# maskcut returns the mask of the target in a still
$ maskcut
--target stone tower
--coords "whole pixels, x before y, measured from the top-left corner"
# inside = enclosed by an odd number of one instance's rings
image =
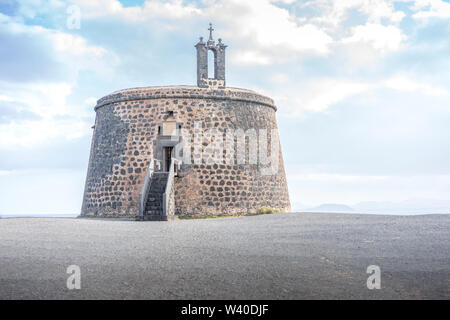
[[[169,220],[176,216],[243,215],[255,213],[263,206],[290,212],[290,204],[275,114],[276,107],[272,99],[250,90],[225,87],[225,46],[220,38],[215,44],[210,24],[208,42],[204,42],[202,37],[195,46],[197,53],[197,86],[174,86],[134,88],[117,91],[100,99],[95,107],[96,115],[82,208],[80,216],[125,217],[141,220]],[[208,78],[208,50],[214,53],[214,78]]]

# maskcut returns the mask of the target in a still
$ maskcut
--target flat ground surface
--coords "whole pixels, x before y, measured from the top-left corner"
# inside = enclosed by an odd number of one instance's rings
[[[182,220],[170,222],[139,222],[60,218],[0,219],[0,298],[6,299],[195,299],[397,299],[450,298],[450,215],[396,216],[305,213],[289,213],[246,217],[199,220]],[[68,265],[78,265],[81,269],[81,290],[68,290],[66,285]],[[378,265],[381,270],[381,290],[369,290],[366,285],[368,265]]]

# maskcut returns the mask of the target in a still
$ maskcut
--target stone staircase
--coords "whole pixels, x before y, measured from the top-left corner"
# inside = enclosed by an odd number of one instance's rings
[[[165,191],[169,174],[168,172],[154,172],[151,179],[150,184],[148,191],[147,201],[146,202],[142,220],[147,221],[166,221],[168,217],[164,215],[163,210],[163,195]]]

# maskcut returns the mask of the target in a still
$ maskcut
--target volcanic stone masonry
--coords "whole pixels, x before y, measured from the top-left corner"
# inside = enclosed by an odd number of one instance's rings
[[[173,129],[184,129],[194,134],[194,124],[200,122],[204,130],[217,129],[224,133],[226,129],[260,130],[265,129],[269,132],[277,127],[275,114],[276,110],[273,100],[250,90],[225,87],[225,45],[220,41],[216,46],[210,29],[210,37],[206,45],[201,38],[197,46],[197,86],[173,86],[136,88],[117,91],[100,99],[95,107],[96,116],[81,215],[85,217],[117,217],[138,218],[140,214],[139,203],[144,182],[151,159],[161,159],[161,171],[168,171],[170,166],[164,164],[164,157],[170,160],[173,155],[173,147],[183,140],[175,134],[165,132],[171,123]],[[291,211],[282,155],[280,146],[277,172],[269,175],[260,174],[260,164],[248,161],[243,164],[234,161],[230,164],[226,161],[211,163],[204,159],[200,162],[182,163],[173,179],[174,191],[174,204],[169,205],[177,216],[243,215],[255,213],[264,206],[284,211]],[[215,53],[215,78],[207,79],[207,49]],[[201,147],[203,152],[210,152],[210,145],[203,140]],[[249,142],[246,146],[248,160]],[[166,148],[170,155],[165,156]]]

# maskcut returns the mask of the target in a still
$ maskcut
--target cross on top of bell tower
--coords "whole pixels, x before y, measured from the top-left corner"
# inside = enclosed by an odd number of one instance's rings
[[[209,41],[213,40],[212,35],[212,31],[214,31],[214,29],[212,27],[212,23],[209,23],[209,27],[208,29],[210,33],[209,36]]]

